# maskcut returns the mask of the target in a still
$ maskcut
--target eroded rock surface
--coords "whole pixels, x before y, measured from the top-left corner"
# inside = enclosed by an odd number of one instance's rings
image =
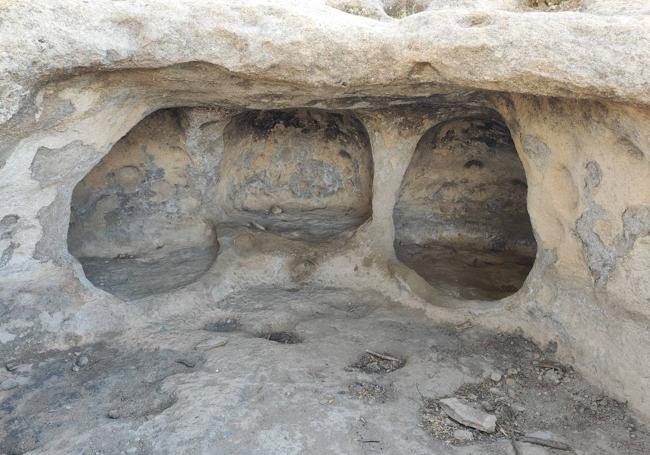
[[[401,305],[422,309],[417,323],[447,323],[523,333],[542,346],[554,346],[554,360],[571,366],[584,378],[645,420],[650,419],[650,291],[648,273],[650,261],[650,81],[648,77],[650,9],[643,0],[517,1],[243,0],[115,1],[41,0],[0,3],[0,258],[0,357],[14,359],[100,343],[153,323],[179,328],[160,338],[126,337],[124,353],[145,342],[186,354],[205,337],[188,340],[179,321],[195,321],[235,294],[238,306],[267,319],[254,333],[295,333],[296,329],[248,288],[287,289],[287,295],[311,287],[328,290],[328,303],[308,316],[316,321],[332,310],[327,356],[338,353],[339,326],[371,312],[370,306],[340,303],[374,291]],[[90,408],[84,434],[68,443],[69,432],[44,439],[50,410],[13,406],[19,402],[59,404],[47,388],[47,370],[38,384],[10,381],[0,394],[4,450],[68,450],[82,447],[97,434],[106,435],[104,410]],[[194,443],[215,420],[195,421],[198,401],[175,408],[174,396],[158,383],[131,388],[152,402],[152,414],[125,413],[139,419],[156,414],[146,433],[152,445],[137,449],[155,451],[160,427],[188,432],[181,449],[200,450]],[[322,421],[334,428],[342,414],[317,413],[336,402],[336,393],[379,394],[387,404],[397,389],[375,378],[351,378],[331,384],[317,399],[310,386],[300,390],[295,406],[308,400]],[[272,446],[285,453],[327,444],[306,442],[283,446],[288,428],[259,425],[261,440],[245,441],[250,453]],[[272,372],[281,385],[294,373],[301,385],[321,378],[313,350]],[[234,360],[214,357],[210,368],[175,389],[181,398],[215,386],[214,371]],[[220,416],[251,418],[257,410],[241,407],[241,389],[230,384],[230,396],[219,395]],[[363,329],[381,338],[398,316],[395,307]],[[445,247],[417,266],[402,254],[412,246]],[[647,451],[614,425],[614,449]],[[412,320],[396,331],[406,348],[428,338],[411,334]],[[373,441],[373,420],[364,419],[349,438]],[[399,453],[414,440],[397,431],[384,451]],[[129,450],[131,442],[102,440],[92,445],[99,450]],[[89,383],[89,393],[101,400],[110,398],[103,386],[117,379]],[[188,355],[169,372],[202,367],[202,360]],[[429,354],[422,353],[387,375],[406,374]],[[308,333],[299,333],[301,344],[272,343],[278,348],[310,349]],[[562,380],[552,367],[541,375],[545,387]],[[260,376],[241,386],[254,395],[267,378]],[[399,425],[417,427],[418,415],[404,411]],[[553,412],[573,417],[561,404],[571,399],[568,389]],[[232,377],[245,381],[250,372],[232,367]],[[235,344],[231,341],[205,355],[217,356]],[[261,353],[247,341],[243,349],[252,357]],[[313,371],[300,373],[301,360],[308,359]],[[371,351],[348,344],[345,353]],[[353,447],[372,454],[372,442]],[[296,312],[310,303],[308,297],[291,308]],[[369,403],[356,399],[346,412]],[[74,393],[65,391],[66,403],[76,400]],[[420,385],[436,378],[422,373]],[[329,443],[342,435],[323,433]],[[511,445],[489,449],[506,454]],[[445,436],[462,429],[444,426]],[[496,406],[498,415],[511,415],[504,407]],[[378,422],[392,414],[376,411]],[[431,449],[414,443],[414,452]],[[487,266],[499,272],[480,275]]]
[[[168,291],[194,281],[211,266],[217,254],[218,244],[213,224],[202,215],[201,201],[206,188],[201,188],[192,176],[194,166],[188,150],[182,112],[175,110],[163,110],[155,113],[145,119],[116,144],[111,150],[76,187],[72,195],[68,247],[71,253],[82,263],[86,276],[98,287],[124,298],[135,298]]]
[[[404,177],[394,214],[395,226],[395,248],[398,257],[433,285],[468,298],[499,299],[516,292],[527,276],[534,261],[536,246],[526,206],[527,186],[525,173],[507,127],[496,119],[479,117],[449,120],[434,127],[420,140]]]
[[[372,160],[370,144],[364,126],[350,114],[308,110],[290,110],[286,111],[251,111],[234,118],[224,132],[224,157],[220,190],[224,193],[225,210],[231,219],[241,223],[251,223],[273,232],[278,232],[293,238],[326,239],[362,224],[371,214]]]

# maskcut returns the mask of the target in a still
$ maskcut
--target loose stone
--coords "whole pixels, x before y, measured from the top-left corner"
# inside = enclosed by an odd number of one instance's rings
[[[456,398],[448,398],[440,401],[443,411],[453,420],[463,425],[488,433],[494,433],[496,429],[496,416],[470,406],[462,402]]]

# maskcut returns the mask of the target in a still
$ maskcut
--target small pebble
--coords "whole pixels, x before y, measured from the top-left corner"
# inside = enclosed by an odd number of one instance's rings
[[[471,441],[475,438],[471,431],[459,429],[461,430],[454,430],[453,435],[454,439],[458,440],[459,441]]]
[[[112,419],[116,419],[120,418],[120,414],[118,410],[113,409],[108,411],[107,416]]]
[[[491,373],[490,378],[493,382],[500,382],[502,378],[502,377],[501,373],[495,371]]]
[[[80,370],[79,366],[75,365],[74,364],[72,368],[71,368],[73,372],[78,372]]]
[[[76,363],[77,366],[82,367],[86,366],[89,362],[89,360],[87,356],[81,356],[77,358]]]

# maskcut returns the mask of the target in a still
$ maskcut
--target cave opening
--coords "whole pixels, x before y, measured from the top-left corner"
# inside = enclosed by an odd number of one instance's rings
[[[219,192],[225,196],[223,206],[229,221],[241,224],[248,224],[290,239],[314,242],[330,240],[345,232],[354,230],[371,217],[373,166],[370,140],[363,124],[350,112],[334,112],[312,109],[291,109],[287,110],[260,110],[248,111],[234,117],[224,130],[224,155]]]
[[[156,111],[142,120],[114,145],[108,153],[73,189],[67,249],[82,265],[86,278],[96,286],[125,300],[131,300],[171,291],[197,281],[211,268],[227,241],[242,230],[259,236],[278,236],[315,247],[356,229],[371,217],[373,163],[369,137],[362,123],[351,113],[312,109],[248,110],[237,113],[198,108],[175,108]],[[267,237],[263,242],[268,245],[276,241]]]
[[[428,130],[420,140],[403,179],[394,213],[395,235],[394,246],[398,259],[415,271],[431,285],[447,294],[463,299],[496,300],[509,296],[520,289],[534,263],[536,244],[527,207],[527,183],[524,168],[519,158],[509,130],[502,120],[494,115],[448,119]]]
[[[192,159],[187,149],[183,111],[177,109],[163,109],[146,117],[115,144],[110,151],[76,186],[72,195],[70,222],[68,232],[68,249],[80,262],[88,279],[96,286],[126,300],[167,292],[195,281],[208,270],[216,258],[219,246],[214,225],[203,216],[201,204],[202,193],[192,176]]]

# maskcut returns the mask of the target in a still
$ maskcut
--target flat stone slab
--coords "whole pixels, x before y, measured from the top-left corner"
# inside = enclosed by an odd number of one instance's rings
[[[447,398],[440,401],[443,410],[450,418],[459,423],[468,427],[473,428],[488,433],[494,433],[496,430],[496,416],[485,412],[481,410],[468,405],[456,398]]]

